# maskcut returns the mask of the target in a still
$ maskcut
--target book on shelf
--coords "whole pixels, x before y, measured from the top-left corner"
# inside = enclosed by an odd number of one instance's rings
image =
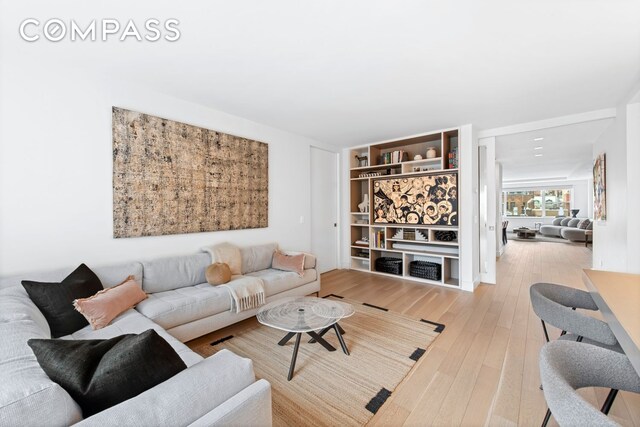
[[[387,164],[400,163],[408,159],[408,153],[403,150],[396,150],[396,151],[384,153],[381,156],[381,164]]]
[[[449,169],[453,169],[458,168],[458,147],[453,147],[455,148],[452,148],[448,155],[448,167]]]
[[[380,230],[373,233],[373,247],[378,248],[384,248],[385,246],[385,234],[384,230]]]
[[[356,240],[353,244],[355,246],[369,247],[369,242],[366,240],[358,239],[360,240]]]

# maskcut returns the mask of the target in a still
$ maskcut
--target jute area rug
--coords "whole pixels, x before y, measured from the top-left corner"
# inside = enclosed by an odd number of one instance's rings
[[[333,330],[324,336],[337,350],[331,353],[318,344],[310,344],[308,335],[301,342],[295,372],[291,381],[286,381],[294,343],[293,339],[284,346],[277,346],[278,341],[286,334],[282,331],[260,325],[210,344],[204,343],[191,348],[205,358],[224,348],[228,349],[241,356],[252,359],[257,377],[268,380],[272,387],[273,422],[275,426],[338,426],[366,424],[405,377],[445,326],[414,319],[373,306],[346,299],[339,300],[353,304],[355,311],[354,315],[339,322],[345,331],[344,338],[351,356],[344,355]]]

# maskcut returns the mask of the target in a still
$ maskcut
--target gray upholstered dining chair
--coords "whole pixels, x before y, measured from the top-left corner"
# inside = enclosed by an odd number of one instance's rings
[[[613,333],[606,322],[586,315],[577,311],[576,308],[595,311],[599,309],[588,292],[561,285],[549,283],[536,283],[530,286],[530,297],[533,309],[541,321],[546,341],[549,342],[549,337],[545,322],[550,324],[562,330],[561,335],[558,339],[562,341],[575,341],[590,344],[620,353],[624,353]],[[618,389],[612,388],[601,409],[604,414],[608,413],[618,393]]]
[[[576,311],[577,308],[595,311],[599,309],[588,292],[561,285],[549,283],[536,283],[530,286],[530,297],[533,309],[541,321],[546,341],[549,342],[549,337],[546,325],[548,323],[562,330],[559,340],[579,341],[595,345],[619,352],[623,352],[615,336],[606,322]]]
[[[632,392],[640,393],[640,378],[625,354],[588,344],[566,341],[555,341],[545,344],[540,353],[540,371],[545,397],[548,407],[542,426],[546,426],[552,414],[560,426],[587,425],[610,426],[617,426],[618,424],[587,402],[576,390],[585,387],[604,387]]]

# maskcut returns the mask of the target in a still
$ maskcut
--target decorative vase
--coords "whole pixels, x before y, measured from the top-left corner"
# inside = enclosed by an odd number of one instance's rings
[[[572,209],[571,212],[573,218],[576,218],[577,214],[579,213],[580,209]]]
[[[426,153],[426,157],[429,159],[434,158],[437,156],[437,152],[435,148],[432,147],[428,149]]]
[[[419,154],[418,154],[414,156],[413,160],[421,160],[424,158]]]
[[[363,199],[363,200],[359,205],[358,203],[358,207],[361,213],[365,213],[368,212],[369,208],[369,198],[368,194],[364,194]]]

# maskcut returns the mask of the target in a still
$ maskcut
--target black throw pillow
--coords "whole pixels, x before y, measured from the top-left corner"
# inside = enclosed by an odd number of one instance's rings
[[[56,338],[70,334],[88,325],[87,319],[74,308],[73,301],[77,299],[90,297],[103,289],[103,285],[95,273],[85,264],[81,264],[78,268],[66,277],[62,282],[56,283],[39,282],[23,280],[22,284],[30,298],[43,314],[50,327],[52,337]]]
[[[28,343],[42,368],[52,381],[57,383],[66,390],[82,409],[85,418],[133,397],[165,381],[186,368],[185,364],[172,347],[152,328],[138,335],[132,334],[121,335],[107,340],[71,340],[49,339],[29,339]]]

